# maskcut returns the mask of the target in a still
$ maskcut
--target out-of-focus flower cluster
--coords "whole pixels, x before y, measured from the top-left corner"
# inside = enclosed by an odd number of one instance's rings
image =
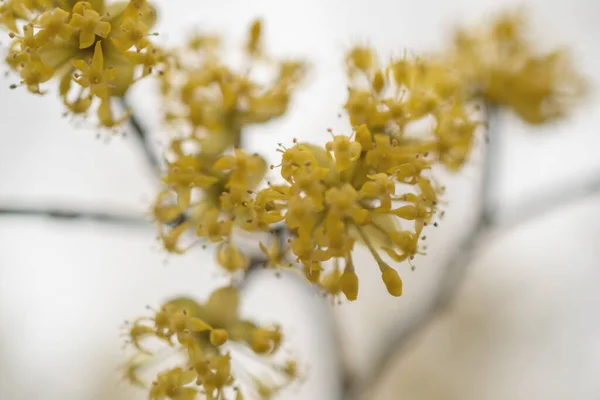
[[[411,146],[414,152],[428,153],[448,167],[455,170],[461,167],[468,157],[478,123],[473,121],[473,106],[469,106],[464,86],[464,82],[457,70],[435,58],[413,58],[405,57],[392,61],[387,65],[380,65],[376,54],[370,48],[358,47],[351,50],[347,57],[348,70],[350,81],[348,98],[345,105],[353,128],[365,123],[370,131],[377,134],[385,134],[397,142],[399,146]],[[406,134],[407,128],[419,121],[428,122],[430,126],[418,138]]]
[[[156,19],[156,12],[150,3],[144,0],[131,0],[105,4],[103,0],[80,1],[64,0],[60,1],[42,0],[5,0],[0,3],[0,24],[10,31],[11,42],[6,62],[21,75],[20,83],[33,93],[42,94],[41,85],[55,77],[59,78],[59,94],[70,113],[85,114],[92,107],[97,107],[97,116],[102,126],[113,127],[124,121],[128,115],[115,118],[110,98],[123,96],[130,86],[138,79],[151,73],[153,69],[162,62],[163,52],[152,44],[150,30]]]
[[[162,80],[162,89],[166,100],[167,120],[173,123],[175,128],[181,127],[203,142],[203,153],[219,154],[233,146],[240,147],[242,129],[251,125],[264,123],[281,116],[287,111],[292,94],[304,76],[307,65],[299,60],[276,60],[264,50],[261,21],[256,19],[251,26],[240,60],[226,62],[226,56],[219,37],[201,34],[194,34],[185,47],[171,51],[169,64]],[[261,75],[266,75],[267,79],[260,79]]]
[[[267,170],[267,164],[259,154],[248,154],[240,148],[243,127],[267,122],[284,114],[287,109],[293,92],[304,75],[306,65],[299,61],[275,61],[265,53],[261,35],[262,23],[256,20],[250,27],[243,53],[243,66],[238,73],[222,60],[219,37],[195,34],[183,50],[170,52],[168,67],[161,79],[167,112],[166,121],[172,129],[184,129],[185,135],[171,139],[167,160],[168,167],[163,177],[165,188],[157,197],[153,213],[159,225],[163,242],[168,250],[178,252],[183,250],[178,244],[180,236],[191,228],[202,242],[222,243],[218,250],[218,260],[229,271],[244,270],[249,264],[248,258],[228,242],[233,228],[243,223],[249,205],[253,200],[253,191],[263,179]],[[272,74],[265,83],[251,77],[253,70],[257,68]]]
[[[144,345],[154,339],[168,345],[172,352],[163,358],[178,354],[184,361],[160,373],[152,383],[150,389],[150,399],[193,400],[200,395],[209,400],[256,398],[268,399],[299,378],[299,372],[295,361],[290,359],[277,361],[273,358],[281,346],[282,336],[279,326],[263,327],[238,316],[239,296],[237,289],[228,286],[215,290],[206,303],[202,304],[188,298],[178,298],[166,303],[150,317],[141,318],[128,325],[127,337],[136,354],[126,366],[126,377],[133,385],[146,386],[140,374],[158,358]]]
[[[185,144],[188,148],[198,145],[198,139],[192,137],[185,139],[174,139],[171,143],[172,161],[168,161],[168,168],[162,179],[166,187],[159,195],[154,206],[154,216],[159,224],[160,235],[167,250],[174,252],[184,252],[178,243],[180,236],[190,229],[194,229],[196,237],[203,239],[203,243],[221,243],[229,241],[234,225],[241,222],[238,218],[243,214],[252,197],[253,190],[262,180],[267,170],[267,165],[263,158],[257,154],[248,154],[239,148],[232,154],[209,156],[201,151],[185,150]],[[232,260],[224,264],[229,270],[244,269],[247,265],[247,259],[232,247],[225,244],[219,252],[231,252]]]
[[[505,106],[511,109],[526,122],[532,124],[545,123],[567,115],[571,110],[584,96],[587,90],[586,81],[574,68],[568,49],[564,48],[543,52],[537,42],[529,37],[527,16],[521,9],[500,14],[478,27],[467,29],[457,29],[454,35],[454,42],[444,61],[455,67],[462,75],[469,95],[483,98],[492,105]]]

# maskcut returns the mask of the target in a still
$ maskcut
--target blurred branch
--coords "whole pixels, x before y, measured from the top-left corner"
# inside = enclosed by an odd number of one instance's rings
[[[125,97],[120,97],[119,100],[122,107],[130,113],[130,117],[127,122],[131,132],[139,145],[148,165],[150,166],[154,174],[157,175],[161,169],[161,165],[160,160],[156,153],[156,152],[151,143],[148,130],[142,124]]]
[[[500,161],[498,138],[498,114],[495,108],[485,107],[485,116],[487,123],[486,143],[484,145],[484,156],[482,174],[478,196],[481,200],[481,206],[475,218],[475,224],[461,240],[446,264],[442,269],[442,274],[432,300],[426,305],[424,310],[407,323],[405,328],[394,333],[380,350],[379,355],[370,371],[368,376],[350,387],[342,399],[351,399],[370,394],[384,377],[390,363],[407,345],[413,337],[432,321],[435,317],[449,306],[454,298],[480,243],[493,225],[496,213],[493,198],[494,185],[497,181],[498,166]]]
[[[253,256],[250,261],[250,264],[246,270],[245,274],[244,279],[239,286],[241,288],[246,280],[251,276],[265,267],[268,262],[267,256],[261,253],[259,254],[261,255]],[[277,241],[278,248],[281,252],[285,247],[285,243],[288,233],[285,225],[282,224],[275,227],[268,232],[272,239]]]
[[[342,395],[339,399],[346,399],[346,396],[355,389],[358,379],[349,366],[346,355],[344,351],[340,324],[336,321],[334,309],[328,301],[330,296],[324,296],[319,303],[321,305],[320,310],[327,316],[321,321],[326,324],[327,331],[331,334],[333,345],[334,358],[337,364],[337,368],[338,374],[337,381],[340,386],[340,391]],[[246,287],[251,279],[256,276],[259,271],[263,270],[266,263],[265,257],[261,259],[257,258],[252,261],[242,281],[238,283],[237,287],[242,290]],[[282,272],[289,276],[302,288],[311,295],[322,295],[314,285],[307,285],[304,272],[295,273],[285,268]],[[280,241],[279,245],[284,246],[287,235],[287,231],[282,224],[279,231],[275,232],[275,237]]]
[[[565,182],[552,184],[550,188],[537,190],[535,195],[523,200],[518,200],[512,205],[505,205],[504,207],[494,210],[493,219],[494,225],[505,227],[516,225],[542,216],[576,201],[583,199],[600,191],[600,171],[583,176],[578,176]]]
[[[26,217],[35,217],[48,218],[63,221],[90,221],[105,224],[132,226],[142,226],[147,227],[151,226],[150,221],[147,219],[126,213],[92,210],[85,210],[68,207],[64,208],[52,207],[45,207],[22,205],[22,202],[15,202],[15,204],[8,204],[0,205],[0,217],[9,217],[13,216]]]
[[[498,110],[487,108],[488,131],[479,196],[482,202],[474,227],[462,239],[447,264],[443,268],[440,283],[433,299],[426,307],[424,311],[407,324],[407,328],[397,334],[385,345],[369,376],[353,388],[343,399],[355,398],[372,392],[384,377],[392,358],[398,356],[408,345],[413,337],[450,306],[457,294],[477,250],[493,231],[529,221],[600,191],[600,171],[585,178],[570,179],[568,183],[554,184],[547,190],[536,191],[536,195],[526,200],[521,200],[510,206],[498,206],[494,199],[493,187],[498,181],[497,174],[499,170],[500,158]]]

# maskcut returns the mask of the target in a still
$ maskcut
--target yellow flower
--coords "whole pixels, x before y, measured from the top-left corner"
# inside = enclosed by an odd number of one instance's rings
[[[240,270],[244,270],[250,265],[250,260],[236,247],[229,243],[224,243],[219,246],[217,253],[217,260],[220,266],[221,266],[226,270],[230,272],[234,272]]]
[[[96,11],[92,9],[92,4],[85,2],[77,2],[73,8],[70,25],[78,30],[79,42],[79,48],[82,49],[87,48],[93,45],[96,39],[96,35],[106,39],[111,31],[111,23],[102,20],[102,16]]]
[[[18,32],[17,21],[22,20],[27,20],[33,10],[30,10],[26,5],[25,1],[21,0],[4,0],[0,5],[0,23],[7,27],[10,31],[14,32]]]
[[[125,18],[120,28],[123,32],[122,37],[114,38],[113,41],[121,51],[126,51],[132,47],[134,47],[138,50],[142,50],[151,44],[147,38],[148,34],[148,26],[141,19]]]
[[[33,56],[29,56],[29,63],[27,64],[21,69],[20,74],[22,79],[21,83],[27,86],[32,93],[43,94],[39,88],[39,84],[43,83],[51,79],[54,74],[54,70],[43,63],[39,57]]]
[[[367,47],[358,46],[351,49],[346,58],[346,62],[350,76],[354,76],[356,74],[368,74],[376,68],[378,63],[377,58],[373,51]]]
[[[58,36],[63,40],[69,40],[74,30],[73,26],[69,25],[69,20],[70,14],[66,11],[57,7],[57,9],[45,11],[39,18],[38,22],[40,30],[37,37],[44,42],[49,41]]]
[[[339,172],[346,170],[351,166],[352,162],[359,158],[361,153],[362,148],[359,142],[355,141],[351,141],[347,136],[339,135],[334,137],[334,141],[326,143],[326,148],[329,152],[333,151],[336,164],[336,168]]]
[[[276,240],[273,240],[271,244],[268,248],[261,242],[259,243],[259,247],[261,251],[267,258],[266,267],[273,267],[290,266],[290,264],[285,260],[285,256],[288,249],[284,247],[285,248],[281,248],[276,237]]]
[[[180,209],[184,210],[190,205],[192,190],[195,188],[207,189],[219,181],[219,176],[214,173],[210,165],[210,159],[206,160],[200,155],[194,154],[186,154],[182,148],[184,140],[180,139],[176,139],[171,142],[171,149],[175,156],[175,161],[167,161],[167,171],[161,180],[177,194],[177,202]]]
[[[263,177],[266,170],[266,162],[257,154],[249,155],[239,149],[235,149],[235,155],[226,155],[218,159],[213,166],[214,169],[218,171],[226,171],[230,172],[227,187],[231,189],[236,189],[247,190],[250,177],[255,176]]]
[[[193,400],[197,397],[198,392],[195,388],[185,387],[193,382],[196,377],[193,371],[183,369],[178,367],[164,372],[158,375],[157,380],[153,382],[149,397],[152,400],[160,400],[165,398],[169,398],[175,400]]]
[[[230,237],[232,230],[232,222],[228,219],[220,219],[220,210],[216,208],[209,208],[199,219],[196,228],[196,236],[206,238],[213,242],[222,242]]]
[[[105,69],[104,64],[104,59],[102,49],[100,42],[96,42],[94,53],[91,63],[88,65],[84,60],[73,60],[73,66],[81,72],[76,73],[76,82],[84,88],[89,88],[92,95],[104,100],[108,99],[109,89],[109,84],[116,78],[116,72],[113,68]]]
[[[215,290],[204,305],[189,298],[181,297],[167,302],[151,318],[139,318],[129,328],[128,337],[138,353],[125,368],[126,378],[133,382],[141,382],[137,374],[147,364],[155,358],[141,347],[141,342],[152,338],[156,338],[179,350],[185,357],[184,363],[158,374],[150,389],[150,399],[194,399],[200,391],[206,393],[207,398],[222,398],[225,388],[234,388],[240,393],[239,383],[244,383],[246,388],[250,393],[268,388],[277,393],[298,378],[296,363],[288,360],[284,365],[268,359],[279,349],[282,339],[281,330],[277,327],[261,327],[250,321],[241,319],[238,314],[240,298],[237,290],[230,286]],[[237,356],[236,347],[228,348],[230,341],[244,347],[257,357],[263,358],[267,363],[270,375],[277,378],[268,385],[258,379],[254,370],[238,371],[245,366],[241,357],[234,369],[231,359]],[[145,361],[140,361],[140,357],[146,357]],[[236,371],[240,373],[239,378],[235,376]]]
[[[283,189],[276,186],[272,186],[268,189],[259,191],[254,198],[248,198],[246,208],[247,212],[243,216],[245,223],[242,225],[243,229],[250,231],[258,230],[267,231],[272,224],[282,221],[284,217],[282,216],[280,211],[282,206],[282,202],[285,200],[286,196],[285,192],[281,193]]]

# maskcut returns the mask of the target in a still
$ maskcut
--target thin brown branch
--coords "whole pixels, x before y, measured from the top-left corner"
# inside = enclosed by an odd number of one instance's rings
[[[47,218],[65,222],[80,222],[87,221],[104,224],[138,227],[151,227],[150,220],[130,213],[122,212],[93,210],[91,209],[79,209],[71,206],[57,207],[47,206],[27,205],[23,202],[15,201],[10,203],[0,205],[0,217],[28,217]]]
[[[137,116],[125,97],[120,97],[119,101],[122,107],[130,113],[130,116],[127,122],[127,124],[132,135],[136,140],[149,167],[155,176],[157,175],[161,169],[161,164],[160,159],[151,143],[149,132]]]
[[[484,149],[484,160],[478,196],[481,202],[473,227],[468,231],[454,250],[453,255],[442,269],[442,275],[439,279],[438,287],[434,291],[433,297],[422,312],[407,323],[403,324],[404,328],[394,331],[394,336],[383,342],[384,346],[380,350],[369,375],[349,387],[342,399],[347,400],[371,393],[383,377],[393,358],[399,354],[416,334],[426,327],[436,316],[450,304],[464,278],[471,260],[474,255],[480,241],[493,226],[495,211],[492,195],[500,158],[498,151],[498,115],[495,109],[486,108],[486,119],[488,124],[487,137]]]

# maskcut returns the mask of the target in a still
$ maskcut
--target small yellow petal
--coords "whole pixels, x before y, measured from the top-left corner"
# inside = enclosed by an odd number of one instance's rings
[[[104,59],[102,47],[100,41],[98,41],[95,46],[94,53],[92,60],[91,68],[93,71],[102,72],[104,68]]]
[[[418,211],[416,207],[411,205],[407,205],[391,211],[394,214],[399,217],[403,219],[410,220],[414,220],[417,216],[418,215]]]
[[[81,31],[79,45],[80,49],[88,48],[88,47],[92,46],[95,40],[95,34],[93,31],[85,30]]]
[[[236,164],[236,158],[235,156],[227,155],[229,156],[224,156],[217,160],[213,166],[214,169],[217,170],[222,171],[229,170],[234,168]]]
[[[189,320],[188,327],[191,331],[196,331],[194,332],[212,330],[212,327],[201,319],[195,317],[191,317]]]

